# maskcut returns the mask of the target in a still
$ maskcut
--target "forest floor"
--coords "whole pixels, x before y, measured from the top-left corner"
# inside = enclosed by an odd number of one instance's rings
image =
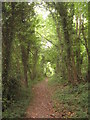
[[[26,111],[25,116],[27,118],[74,118],[81,117],[83,118],[88,117],[87,111],[88,103],[88,84],[81,84],[74,88],[73,87],[72,85],[69,85],[65,83],[59,83],[58,84],[58,80],[55,79],[54,82],[52,79],[51,81],[46,78],[44,79],[46,80],[41,81],[36,84],[33,85],[32,90],[33,94],[33,98],[28,107]],[[60,82],[60,79],[59,81]]]
[[[46,79],[42,81],[37,84],[35,84],[33,88],[31,89],[33,89],[34,97],[28,108],[26,112],[26,118],[59,118],[62,116],[56,111],[55,110],[53,104],[53,102],[51,98],[52,96],[53,91],[52,90],[48,85],[48,78],[46,78]]]

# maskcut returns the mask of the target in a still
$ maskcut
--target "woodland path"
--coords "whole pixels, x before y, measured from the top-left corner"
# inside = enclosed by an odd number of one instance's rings
[[[51,99],[52,94],[52,90],[49,88],[48,83],[48,78],[46,78],[46,79],[40,82],[33,87],[34,97],[28,108],[26,112],[26,118],[60,118],[60,114],[56,112],[54,108],[53,107],[53,101]]]

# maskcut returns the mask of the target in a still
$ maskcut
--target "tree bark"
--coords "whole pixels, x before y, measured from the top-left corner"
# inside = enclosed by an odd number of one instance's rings
[[[82,76],[81,73],[81,60],[82,58],[80,54],[81,50],[80,49],[80,44],[81,38],[80,40],[81,28],[81,16],[80,14],[80,18],[79,22],[80,22],[78,27],[78,18],[77,16],[76,25],[76,44],[77,48],[76,53],[76,64],[78,76],[78,82]],[[79,30],[79,32],[77,31]],[[78,28],[79,26],[79,29]]]
[[[6,24],[5,22],[2,28],[3,33],[2,31],[3,37],[2,35],[3,43],[3,49],[2,47],[3,51],[3,60],[2,58],[3,64],[3,71],[2,76],[3,82],[7,84],[8,74],[9,76],[8,72],[9,74],[10,64],[10,60],[11,52],[11,48],[13,40],[14,32],[13,34],[14,24],[14,15],[15,3],[11,3],[11,15],[9,19],[9,20],[6,21]],[[4,3],[3,2],[3,7],[5,7],[4,5],[6,4]],[[3,8],[4,10],[4,12],[5,12],[5,8]],[[5,14],[7,13],[5,13],[3,13]]]
[[[90,81],[90,56],[88,46],[87,40],[85,36],[84,30],[84,26],[82,21],[82,32],[83,38],[85,42],[85,47],[87,52],[88,60],[88,70],[86,78],[89,83]]]
[[[32,71],[32,77],[31,77],[33,81],[36,77],[37,75],[37,67],[36,69],[38,57],[38,51],[36,47],[34,52],[33,59],[33,63],[34,61]]]
[[[68,76],[69,81],[73,83],[76,83],[77,79],[77,75],[76,68],[75,64],[74,57],[72,54],[73,53],[73,49],[70,48],[72,48],[71,43],[70,36],[68,30],[67,16],[67,12],[65,6],[64,5],[59,3],[56,7],[59,13],[62,18],[62,24],[64,32],[65,43],[66,43],[67,48],[66,52],[67,50],[67,62]],[[74,77],[73,75],[74,73]],[[72,53],[71,52],[72,50]]]
[[[29,48],[30,47],[29,43],[26,50],[25,47],[22,43],[21,40],[22,37],[23,39],[22,35],[20,39],[21,46],[22,60],[23,65],[24,69],[24,78],[26,87],[28,87],[28,74],[27,76],[28,69],[28,65],[29,51],[30,51]],[[20,35],[19,36],[20,38]]]

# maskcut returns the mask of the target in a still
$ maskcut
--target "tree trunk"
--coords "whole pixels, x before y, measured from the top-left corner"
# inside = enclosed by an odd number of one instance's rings
[[[72,56],[72,63],[73,73],[74,83],[77,83],[77,73],[75,63],[74,59],[73,50],[71,54]]]
[[[9,76],[8,72],[9,74],[10,67],[10,63],[11,49],[12,44],[13,40],[13,35],[14,35],[13,31],[14,27],[14,13],[15,3],[11,3],[11,15],[8,21],[5,23],[4,24],[2,28],[3,33],[2,31],[3,37],[2,35],[3,39],[2,37],[3,41],[3,61],[2,59],[3,63],[3,69],[2,78],[4,83],[7,84],[8,74]],[[3,3],[3,8],[5,11],[5,7],[4,9],[5,5],[4,7],[5,3]]]
[[[80,44],[81,38],[80,40],[81,28],[81,16],[80,14],[80,18],[79,29],[79,33],[78,30],[78,18],[77,16],[76,25],[76,37],[77,35],[76,42],[77,49],[76,52],[76,66],[78,75],[78,79],[79,81],[82,76],[81,73],[81,59],[80,50],[81,52],[80,48]]]
[[[62,24],[64,32],[65,43],[66,43],[67,48],[66,52],[67,50],[67,62],[68,76],[69,81],[73,83],[76,83],[77,79],[77,74],[76,70],[75,66],[76,68],[74,58],[72,55],[73,51],[71,48],[72,48],[71,43],[70,36],[68,30],[67,16],[67,12],[65,7],[64,9],[65,6],[64,5],[59,3],[59,4],[58,8],[57,8],[62,19]],[[72,54],[71,52],[72,50]],[[73,75],[74,73],[74,77]]]
[[[87,81],[89,81],[90,83],[90,77],[89,79],[90,75],[90,56],[88,46],[87,40],[85,36],[84,30],[84,26],[82,21],[82,32],[83,38],[85,42],[85,47],[87,52],[88,60],[88,67],[87,78],[86,76]]]
[[[28,87],[28,78],[27,74],[28,70],[28,61],[29,51],[28,53],[29,49],[27,48],[26,50],[25,48],[24,44],[23,46],[20,39],[21,47],[22,59],[22,61],[24,69],[24,78],[26,87]]]
[[[38,50],[36,48],[34,52],[33,60],[34,64],[33,62],[32,74],[32,80],[34,80],[36,78],[37,74],[37,67],[36,69],[37,64],[38,54]]]

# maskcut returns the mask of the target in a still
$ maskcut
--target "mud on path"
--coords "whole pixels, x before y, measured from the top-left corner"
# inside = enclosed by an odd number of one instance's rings
[[[60,118],[59,112],[58,114],[53,107],[53,103],[51,99],[51,95],[52,91],[49,89],[48,84],[48,80],[46,77],[46,79],[37,84],[33,87],[34,97],[28,108],[26,112],[26,118]]]

